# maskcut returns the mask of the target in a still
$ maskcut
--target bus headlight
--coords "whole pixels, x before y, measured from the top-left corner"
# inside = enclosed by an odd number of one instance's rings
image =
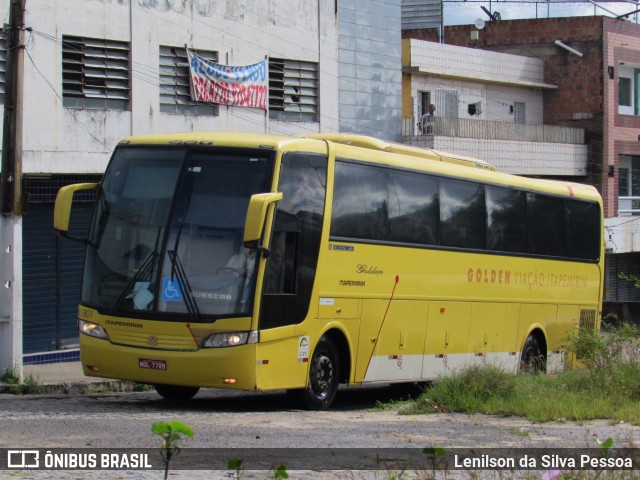
[[[106,332],[100,325],[82,320],[79,320],[78,323],[79,330],[80,332],[90,336],[103,339],[108,340],[109,338]]]
[[[206,339],[203,345],[204,348],[213,348],[228,347],[247,344],[258,343],[258,331],[252,331],[250,332],[236,332],[212,334]]]

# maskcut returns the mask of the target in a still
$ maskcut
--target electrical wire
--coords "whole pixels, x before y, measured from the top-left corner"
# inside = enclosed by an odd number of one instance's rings
[[[162,86],[159,81],[160,69],[144,64],[137,62],[132,62],[131,77],[158,88],[162,91]],[[43,32],[33,30],[33,34],[64,48],[80,51],[73,45]],[[244,121],[264,128],[264,122],[261,118],[257,120],[242,114],[237,111],[232,111],[227,114]],[[314,123],[322,123],[323,119],[343,125],[349,125],[355,128],[358,126],[356,123],[318,113],[319,121]],[[318,133],[318,127],[308,127],[297,122],[295,130],[300,130],[307,131],[311,133]],[[270,124],[268,127],[270,131],[283,134],[291,134],[292,130],[285,130]],[[338,132],[339,128],[324,127],[329,132]],[[163,89],[167,93],[174,94],[173,89]],[[218,104],[203,102],[199,102],[201,103],[218,106]],[[93,50],[89,47],[83,50],[90,52]],[[279,69],[280,73],[285,70]],[[95,50],[97,54],[100,51]]]
[[[74,112],[70,109],[64,109],[73,119],[90,137],[103,146],[104,146],[107,151],[111,150],[104,142],[95,136],[87,126],[77,119]],[[28,58],[37,72],[47,85],[62,103],[63,99],[56,91],[55,88],[52,84],[40,70],[34,61],[27,49],[24,50]]]

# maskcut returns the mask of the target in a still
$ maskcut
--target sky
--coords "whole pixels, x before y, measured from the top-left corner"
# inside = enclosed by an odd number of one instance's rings
[[[508,2],[503,1],[454,3],[444,0],[444,25],[455,25],[472,24],[478,18],[489,21],[488,15],[482,10],[482,6],[493,12],[498,11],[503,20],[511,20],[516,19],[598,15],[603,16],[616,16],[612,12],[618,15],[628,13],[640,8],[634,1],[622,2],[599,2],[598,5],[604,8],[597,7],[590,3],[586,2],[563,3],[545,2],[536,3],[532,2]],[[629,16],[629,19],[634,23],[640,22],[640,13]]]

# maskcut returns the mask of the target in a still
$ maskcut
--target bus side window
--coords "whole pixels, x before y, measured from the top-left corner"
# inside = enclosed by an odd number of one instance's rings
[[[300,235],[297,218],[295,216],[279,210],[276,217],[276,224],[272,236],[270,247],[270,256],[268,260],[267,281],[266,293],[277,294],[296,294],[297,261],[298,241]]]

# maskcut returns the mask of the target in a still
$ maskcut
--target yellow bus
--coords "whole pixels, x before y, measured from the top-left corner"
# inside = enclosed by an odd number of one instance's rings
[[[88,238],[79,314],[81,364],[86,375],[152,384],[165,399],[190,399],[201,387],[252,390],[287,389],[310,410],[330,407],[340,383],[350,385],[428,381],[473,365],[492,364],[513,372],[523,369],[558,371],[570,360],[561,345],[570,331],[599,328],[603,285],[603,219],[601,199],[594,187],[573,183],[532,179],[500,173],[481,160],[395,144],[364,136],[341,134],[294,136],[219,132],[138,136],[125,139],[116,148],[101,184],[75,184],[60,189],[55,208],[54,226],[60,235],[67,235],[74,191],[98,189],[98,199]]]

